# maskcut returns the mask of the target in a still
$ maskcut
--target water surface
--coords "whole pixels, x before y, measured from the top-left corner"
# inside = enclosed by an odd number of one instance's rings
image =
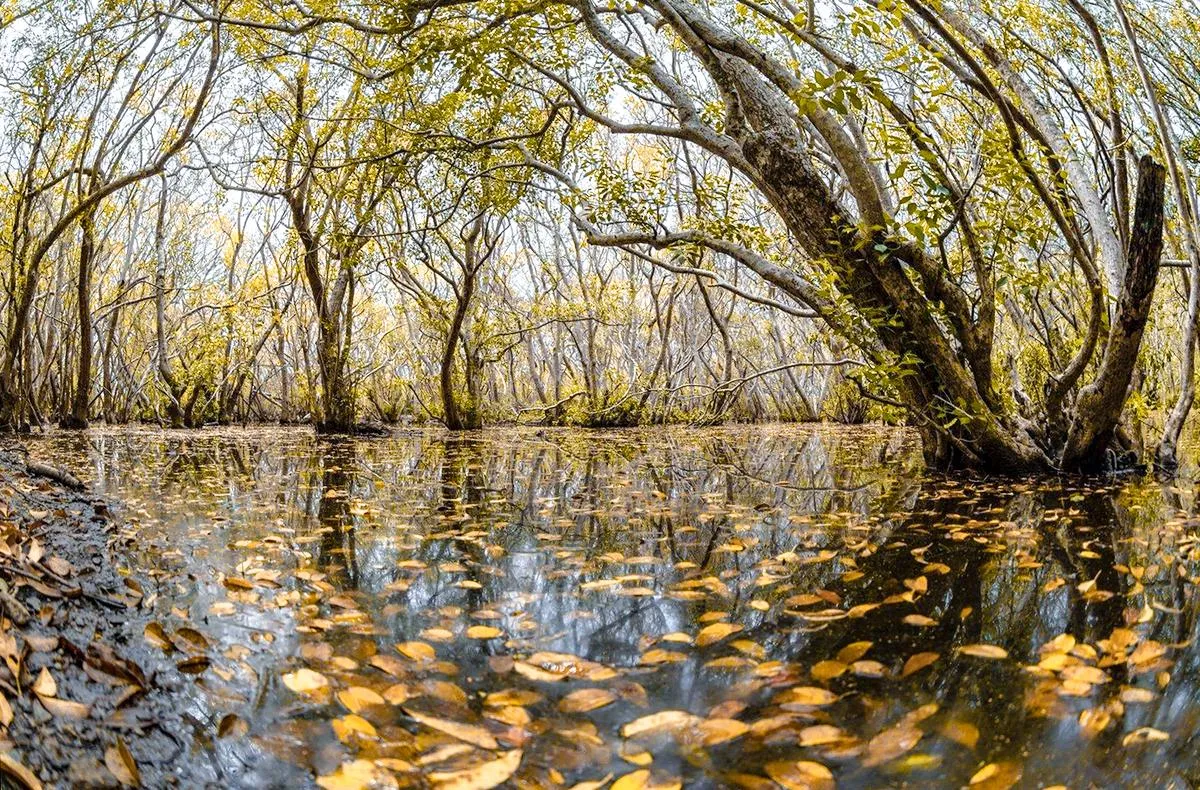
[[[514,787],[560,787],[610,780],[629,787],[1043,787],[1195,787],[1200,710],[1196,624],[1197,526],[1191,489],[1147,480],[968,481],[922,476],[916,438],[900,429],[759,426],[605,431],[503,429],[452,437],[437,430],[403,432],[390,439],[322,439],[302,429],[228,429],[182,432],[110,428],[33,440],[31,455],[66,466],[121,503],[121,559],[143,586],[143,604],[157,624],[147,638],[181,655],[204,654],[212,663],[193,677],[197,739],[229,786],[486,786],[485,777],[511,774]]]

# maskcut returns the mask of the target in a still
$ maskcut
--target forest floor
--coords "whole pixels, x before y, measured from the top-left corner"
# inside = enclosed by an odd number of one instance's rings
[[[0,787],[42,787],[197,786],[214,770],[182,735],[193,731],[186,708],[187,672],[196,659],[173,663],[159,651],[151,651],[142,638],[147,619],[138,614],[146,602],[139,581],[119,574],[112,555],[116,540],[106,501],[31,471],[18,452],[0,451],[0,663]]]

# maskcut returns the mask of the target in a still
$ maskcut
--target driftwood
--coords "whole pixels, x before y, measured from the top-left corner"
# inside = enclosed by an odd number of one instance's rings
[[[68,471],[43,463],[32,461],[26,461],[25,468],[29,474],[50,479],[76,491],[85,489],[84,483]]]

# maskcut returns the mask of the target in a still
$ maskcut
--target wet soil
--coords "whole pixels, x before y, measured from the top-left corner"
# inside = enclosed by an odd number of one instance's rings
[[[98,788],[139,782],[144,787],[199,787],[215,783],[216,773],[203,748],[196,748],[191,732],[199,731],[186,706],[190,681],[171,659],[147,647],[142,635],[146,620],[140,613],[146,603],[139,578],[120,574],[112,559],[115,540],[108,502],[88,491],[73,491],[61,482],[29,471],[19,447],[0,450],[0,598],[4,610],[0,625],[0,691],[8,705],[0,705],[0,721],[7,720],[0,742],[0,786]]]

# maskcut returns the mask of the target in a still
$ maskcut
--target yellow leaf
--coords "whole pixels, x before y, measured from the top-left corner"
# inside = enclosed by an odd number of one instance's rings
[[[489,790],[507,781],[517,771],[524,753],[519,749],[506,752],[498,758],[461,771],[431,773],[429,778],[439,790]]]
[[[748,725],[738,720],[726,718],[715,718],[701,721],[698,726],[698,730],[701,736],[701,742],[706,746],[711,746],[731,741],[744,735],[749,729]]]
[[[348,743],[356,734],[370,738],[377,738],[378,734],[373,725],[362,717],[355,714],[349,714],[345,717],[333,719],[330,723],[340,742]]]
[[[466,634],[468,638],[482,640],[486,640],[496,638],[502,636],[503,632],[499,629],[491,626],[477,625],[468,628]]]
[[[785,691],[776,698],[777,703],[815,707],[823,707],[831,704],[838,699],[837,695],[827,689],[816,687],[795,687]]]
[[[810,761],[774,761],[766,764],[764,770],[769,777],[787,790],[832,790],[835,786],[834,778],[832,772],[822,764]]]
[[[397,644],[396,648],[400,653],[413,660],[419,662],[426,662],[433,661],[436,657],[436,652],[434,648],[425,642],[415,641],[410,641]]]
[[[851,664],[862,658],[871,647],[873,643],[869,641],[858,641],[847,645],[840,650],[836,656],[837,660],[845,664]]]
[[[116,744],[105,750],[104,761],[107,768],[123,786],[136,787],[140,785],[140,775],[137,765],[123,740],[118,738]]]
[[[621,728],[621,735],[626,738],[636,738],[644,735],[667,731],[674,732],[693,725],[698,721],[698,717],[685,711],[675,710],[667,710],[645,716],[628,723]]]
[[[316,778],[316,783],[325,790],[366,790],[374,785],[379,776],[378,770],[371,760],[355,760],[343,764],[332,774]]]
[[[607,690],[595,688],[577,690],[565,696],[558,704],[559,710],[564,713],[576,713],[592,711],[605,706],[615,701],[616,695]]]
[[[281,679],[285,686],[294,693],[312,696],[322,696],[328,694],[330,682],[324,675],[306,668],[301,668],[294,672],[284,674]]]
[[[457,722],[427,715],[409,708],[403,708],[406,714],[423,725],[450,735],[463,741],[485,749],[498,749],[499,745],[493,736],[487,730],[480,726]]]
[[[988,763],[973,775],[969,781],[969,786],[978,790],[1007,790],[1017,783],[1021,777],[1021,771],[1020,766],[1012,762]]]
[[[698,633],[695,642],[698,647],[705,647],[718,642],[737,632],[742,630],[742,626],[734,624],[722,622],[718,622],[707,626]]]
[[[923,652],[914,654],[907,659],[901,672],[901,678],[906,677],[927,667],[935,662],[940,658],[940,654],[935,652]]]
[[[57,685],[47,668],[43,668],[36,679],[31,688],[38,695],[44,697],[55,697],[57,693]]]
[[[621,776],[611,785],[610,790],[641,790],[646,787],[650,778],[650,771],[647,769],[640,769]]]
[[[361,686],[352,686],[337,693],[339,701],[352,713],[356,714],[373,705],[385,705],[385,700],[377,691]]]
[[[824,681],[835,678],[845,673],[849,667],[841,661],[829,660],[824,660],[816,663],[811,669],[810,672],[813,678],[818,681]]]
[[[958,653],[980,658],[997,660],[1008,658],[1008,652],[999,646],[987,644],[973,644],[960,647],[957,649]]]

